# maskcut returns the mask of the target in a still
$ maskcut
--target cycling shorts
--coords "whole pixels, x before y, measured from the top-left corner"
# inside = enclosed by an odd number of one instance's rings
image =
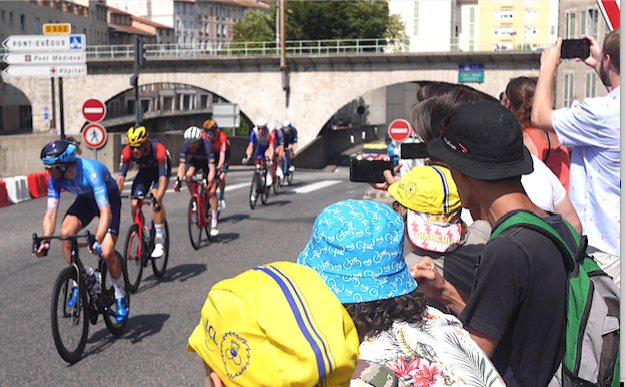
[[[94,217],[100,217],[100,211],[97,205],[95,198],[88,195],[77,195],[75,200],[68,210],[65,216],[74,216],[78,218],[84,228],[89,224]],[[120,216],[121,204],[121,199],[119,191],[117,189],[113,192],[109,192],[108,196],[112,214],[111,222],[107,232],[115,236],[119,235]]]
[[[159,172],[158,168],[140,168],[133,182],[131,193],[131,198],[145,197],[150,189],[151,184],[153,189],[158,189],[160,185],[159,182]],[[171,165],[170,160],[168,157],[167,166],[167,180],[166,185],[168,185],[171,173]]]

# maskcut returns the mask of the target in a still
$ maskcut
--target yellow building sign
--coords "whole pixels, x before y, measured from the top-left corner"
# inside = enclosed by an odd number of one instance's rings
[[[44,24],[43,27],[43,33],[46,34],[70,34],[71,32],[71,25],[68,23],[64,23],[62,24]]]

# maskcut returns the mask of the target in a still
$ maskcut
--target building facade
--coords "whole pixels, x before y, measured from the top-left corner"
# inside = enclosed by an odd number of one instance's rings
[[[451,51],[453,41],[452,36],[453,4],[454,0],[424,1],[389,0],[389,6],[390,14],[398,14],[402,19],[406,27],[405,31],[409,39],[411,52],[424,52]]]
[[[557,70],[554,103],[556,109],[570,107],[574,100],[581,102],[588,97],[604,96],[608,94],[606,88],[602,83],[594,70],[583,63],[577,62],[573,59],[569,59],[560,64]],[[560,18],[559,35],[565,39],[579,39],[582,34],[594,37],[602,47],[605,37],[610,31],[595,0],[560,0]]]
[[[109,37],[110,44],[115,45],[119,44],[126,45],[133,44],[135,35],[141,36],[146,44],[166,44],[174,42],[174,32],[173,28],[150,21],[112,7],[108,7]]]

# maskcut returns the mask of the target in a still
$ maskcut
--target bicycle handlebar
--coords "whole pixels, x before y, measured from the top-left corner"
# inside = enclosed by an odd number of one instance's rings
[[[88,231],[86,231],[84,235],[80,235],[60,236],[59,235],[55,236],[40,237],[34,232],[32,236],[33,242],[33,253],[38,250],[42,241],[55,239],[63,241],[64,240],[76,240],[80,238],[85,238],[87,241],[87,246],[92,246],[96,240],[96,236]],[[44,254],[47,255],[47,252]]]

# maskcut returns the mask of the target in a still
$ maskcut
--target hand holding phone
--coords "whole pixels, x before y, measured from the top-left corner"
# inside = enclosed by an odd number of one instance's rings
[[[579,58],[584,60],[590,56],[590,52],[591,44],[590,40],[586,39],[575,39],[571,40],[563,40],[561,47],[561,58],[564,59]]]
[[[400,154],[402,159],[421,159],[429,157],[427,146],[424,142],[420,143],[401,143],[401,150]]]
[[[392,161],[372,160],[364,160],[352,159],[350,166],[350,181],[355,182],[380,183],[387,182],[382,172],[389,169],[393,174],[394,166]]]

